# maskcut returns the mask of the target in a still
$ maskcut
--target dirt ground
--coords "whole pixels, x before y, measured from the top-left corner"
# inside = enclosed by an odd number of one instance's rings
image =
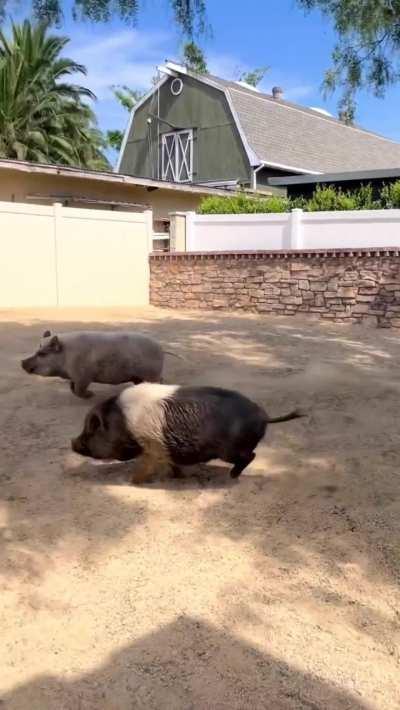
[[[399,337],[392,331],[320,324],[299,319],[189,313],[145,309],[128,311],[0,312],[1,467],[0,472],[0,656],[1,710],[397,710],[400,706],[399,660],[400,622],[400,442],[399,405],[400,383]],[[166,382],[215,384],[237,388],[264,405],[272,416],[301,405],[309,411],[307,419],[271,426],[253,464],[237,482],[232,482],[224,465],[191,470],[184,481],[155,482],[138,488],[128,484],[129,472],[92,465],[84,475],[71,465],[70,438],[78,433],[89,403],[73,397],[66,382],[27,376],[19,367],[20,359],[34,351],[43,329],[133,328],[153,335],[186,360],[166,359]],[[97,400],[116,388],[93,385]]]

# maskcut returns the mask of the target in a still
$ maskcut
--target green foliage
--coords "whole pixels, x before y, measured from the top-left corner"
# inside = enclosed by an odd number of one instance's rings
[[[307,203],[307,211],[313,212],[318,211],[352,210],[356,209],[356,202],[354,196],[344,193],[340,190],[336,190],[333,186],[320,186],[318,185],[311,199]]]
[[[115,130],[108,130],[106,133],[106,139],[109,146],[110,147],[118,152],[120,150],[123,140],[124,133],[117,129]]]
[[[173,10],[176,23],[181,27],[185,34],[191,37],[196,33],[203,33],[206,29],[206,0],[168,0]],[[119,2],[125,3],[128,0],[119,0]],[[89,3],[92,0],[85,0]],[[99,2],[102,0],[96,0]]]
[[[205,198],[201,203],[199,210],[199,214],[225,214],[256,213],[282,213],[289,210],[289,201],[285,198],[275,196],[268,198],[261,198],[238,194],[230,196],[212,196]]]
[[[205,56],[203,52],[199,46],[195,42],[191,41],[184,44],[183,51],[183,62],[186,67],[190,70],[198,74],[203,75],[207,74],[208,70],[206,61]]]
[[[133,89],[125,85],[112,85],[111,88],[114,95],[117,100],[123,108],[130,112],[136,104],[143,96],[144,92],[139,90]]]
[[[133,89],[125,85],[112,85],[111,88],[114,96],[122,107],[130,112],[139,100],[144,96],[144,92],[139,90]],[[108,146],[114,150],[119,151],[122,144],[124,133],[118,129],[114,129],[106,131],[106,139]]]
[[[398,180],[391,184],[386,185],[382,188],[381,195],[381,207],[388,209],[400,208],[400,180]]]
[[[145,0],[72,0],[71,7],[72,16],[74,20],[90,20],[94,22],[109,22],[113,16],[132,24],[136,24],[141,9],[145,4]],[[163,0],[163,3],[169,5],[173,12],[175,21],[184,34],[191,37],[196,33],[203,33],[206,28],[206,0]],[[59,0],[31,0],[31,14],[38,21],[59,25],[63,22],[66,4]],[[14,9],[15,3],[10,0],[0,0],[0,20],[4,20],[8,9]]]
[[[248,72],[244,72],[240,75],[239,80],[248,84],[252,86],[257,87],[263,79],[270,68],[269,66],[263,66]]]
[[[274,196],[262,198],[244,194],[216,197],[208,197],[203,200],[199,209],[200,214],[268,213],[278,213],[287,212],[293,209],[298,208],[311,212],[330,211],[344,211],[367,210],[387,208],[400,208],[400,179],[392,184],[386,185],[382,188],[379,199],[374,198],[373,190],[370,184],[362,186],[352,192],[345,192],[332,186],[317,186],[311,198],[307,199],[303,197],[289,198]]]
[[[333,53],[333,67],[326,73],[323,86],[327,93],[341,87],[343,91],[340,108],[354,118],[354,94],[361,88],[371,89],[376,96],[383,96],[387,87],[400,79],[400,0],[297,0],[298,4],[307,10],[319,9],[332,20],[338,36],[338,42]]]
[[[372,186],[369,184],[360,187],[350,192],[344,192],[340,189],[337,189],[333,186],[318,186],[310,200],[306,201],[304,207],[305,211],[324,211],[365,210],[378,209],[384,206],[381,201],[374,198]]]
[[[97,128],[95,115],[86,100],[95,98],[88,88],[66,81],[67,76],[86,73],[85,67],[68,58],[59,56],[70,40],[65,37],[49,34],[46,24],[41,23],[33,25],[26,21],[20,25],[13,24],[10,38],[0,31],[0,156],[15,159],[80,166],[96,169],[103,169],[109,166],[103,152],[105,144],[102,134]]]
[[[374,199],[373,190],[371,184],[360,186],[353,194],[355,201],[355,209],[360,210],[367,210],[376,209],[381,207],[379,200]]]
[[[306,198],[302,196],[297,196],[299,197],[291,197],[290,200],[290,209],[302,209],[303,211],[307,211],[307,200]]]

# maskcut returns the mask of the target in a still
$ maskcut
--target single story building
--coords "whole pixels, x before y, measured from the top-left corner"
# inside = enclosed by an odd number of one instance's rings
[[[318,175],[301,175],[282,177],[269,177],[268,184],[272,187],[286,189],[288,197],[302,197],[307,198],[311,197],[318,185],[323,185],[327,186],[332,185],[343,191],[350,192],[357,189],[361,186],[371,184],[374,193],[377,197],[383,185],[391,183],[400,179],[400,167],[396,168],[392,168],[331,173],[325,173]]]
[[[184,211],[195,211],[204,197],[211,195],[226,195],[228,191],[210,186],[200,186],[150,179],[133,177],[113,172],[102,172],[64,166],[34,163],[16,160],[0,159],[0,201],[35,204],[61,203],[65,206],[124,211],[128,210],[153,209],[153,227],[155,239],[155,248],[162,248],[162,242],[168,243],[170,213]]]

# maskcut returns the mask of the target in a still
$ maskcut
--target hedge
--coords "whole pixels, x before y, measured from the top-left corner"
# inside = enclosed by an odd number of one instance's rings
[[[352,192],[345,192],[332,186],[317,186],[311,198],[290,198],[277,196],[267,197],[259,197],[240,194],[229,196],[211,196],[203,199],[198,210],[200,214],[232,214],[255,213],[280,213],[287,212],[295,208],[300,208],[308,212],[323,211],[329,211],[387,209],[400,208],[400,180],[391,184],[383,186],[378,197],[374,197],[373,190],[370,184],[363,186]]]

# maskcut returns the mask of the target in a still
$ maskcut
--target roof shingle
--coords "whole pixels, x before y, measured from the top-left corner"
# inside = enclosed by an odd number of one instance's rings
[[[356,126],[349,126],[332,117],[324,115],[315,110],[282,100],[276,100],[271,96],[213,76],[207,76],[208,80],[227,92],[247,140],[250,146],[262,163],[290,166],[302,172],[331,172],[400,167],[400,144]]]

